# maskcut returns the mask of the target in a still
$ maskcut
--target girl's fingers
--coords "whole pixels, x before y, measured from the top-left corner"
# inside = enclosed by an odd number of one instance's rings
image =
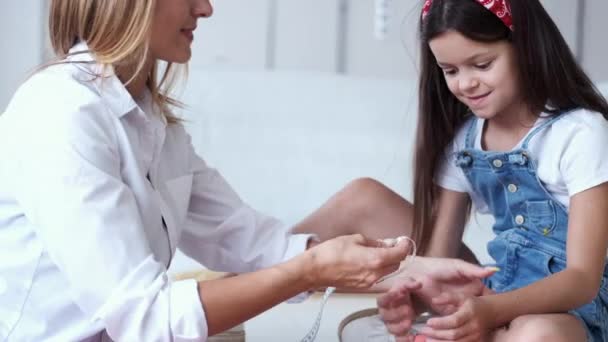
[[[440,340],[455,341],[459,341],[477,333],[478,333],[471,322],[470,322],[460,327],[455,329],[439,330],[428,327],[424,327],[418,330],[420,333],[430,338]]]
[[[394,288],[402,292],[408,292],[420,289],[422,287],[422,283],[419,281],[411,277],[405,276],[403,277],[399,277],[399,281],[395,286]]]
[[[427,325],[431,328],[437,330],[443,330],[456,329],[464,325],[469,321],[470,317],[469,313],[461,310],[459,310],[452,314],[447,316],[439,317],[433,317],[427,321]]]
[[[412,321],[413,320],[404,320],[400,322],[390,323],[385,323],[386,327],[390,334],[394,335],[395,336],[407,336],[408,333],[411,327]]]
[[[467,297],[461,294],[457,293],[451,293],[445,292],[440,294],[440,295],[436,297],[431,299],[432,304],[435,305],[449,305],[460,306],[467,298]]]
[[[391,290],[377,297],[377,305],[380,307],[388,307],[395,303],[396,303],[403,299],[407,297],[408,295],[407,293],[403,293],[402,291]]]
[[[482,341],[481,336],[480,334],[473,334],[468,336],[461,338],[457,340],[448,340],[451,342],[477,342]],[[431,337],[424,339],[425,342],[446,342],[446,340],[440,339],[429,338]]]
[[[466,262],[462,260],[453,260],[455,267],[462,276],[473,279],[476,278],[480,278],[482,279],[490,276],[499,271],[499,269],[495,267],[484,267]]]
[[[385,310],[381,310],[379,314],[381,319],[386,323],[402,324],[405,328],[410,329],[412,322],[415,318],[415,312],[411,306],[404,305],[393,309]]]

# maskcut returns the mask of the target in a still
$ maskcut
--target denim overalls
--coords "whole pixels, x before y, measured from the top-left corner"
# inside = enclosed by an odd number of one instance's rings
[[[489,253],[501,270],[486,281],[487,286],[497,292],[503,292],[521,288],[566,268],[566,242],[568,222],[568,213],[565,207],[546,190],[537,176],[535,163],[528,149],[529,142],[541,131],[568,114],[564,113],[550,118],[534,129],[525,139],[520,148],[507,152],[490,152],[474,149],[477,123],[475,118],[467,132],[464,150],[458,152],[456,156],[456,165],[461,168],[468,179],[474,192],[483,198],[496,221],[493,227],[496,237],[487,246]],[[593,302],[570,312],[584,322],[589,340],[594,342],[608,341],[608,268],[605,268],[600,293]]]

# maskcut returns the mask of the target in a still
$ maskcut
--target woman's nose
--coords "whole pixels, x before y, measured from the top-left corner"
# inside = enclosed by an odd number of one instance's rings
[[[213,12],[213,7],[210,1],[211,0],[196,0],[193,9],[193,15],[197,18],[207,18],[212,16]]]

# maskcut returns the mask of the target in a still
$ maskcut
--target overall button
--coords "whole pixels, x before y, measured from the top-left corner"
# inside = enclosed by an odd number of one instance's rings
[[[493,160],[492,164],[497,168],[499,168],[503,166],[503,162],[499,159],[494,159],[496,160]]]
[[[518,187],[514,184],[509,184],[507,187],[509,192],[514,193],[518,191]]]
[[[520,215],[518,215],[515,217],[515,221],[518,225],[522,225],[525,221],[525,220],[524,216]]]

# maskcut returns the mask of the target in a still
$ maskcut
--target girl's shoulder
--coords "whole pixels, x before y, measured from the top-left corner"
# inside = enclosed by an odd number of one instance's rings
[[[564,114],[547,128],[546,135],[538,141],[543,147],[549,151],[553,151],[562,157],[582,153],[593,153],[599,149],[603,151],[602,147],[608,145],[608,120],[600,113],[585,109],[577,109]]]
[[[563,114],[564,115],[551,125],[550,129],[552,134],[563,137],[576,135],[582,138],[587,135],[604,135],[608,136],[608,119],[601,113],[585,109],[579,108]]]

